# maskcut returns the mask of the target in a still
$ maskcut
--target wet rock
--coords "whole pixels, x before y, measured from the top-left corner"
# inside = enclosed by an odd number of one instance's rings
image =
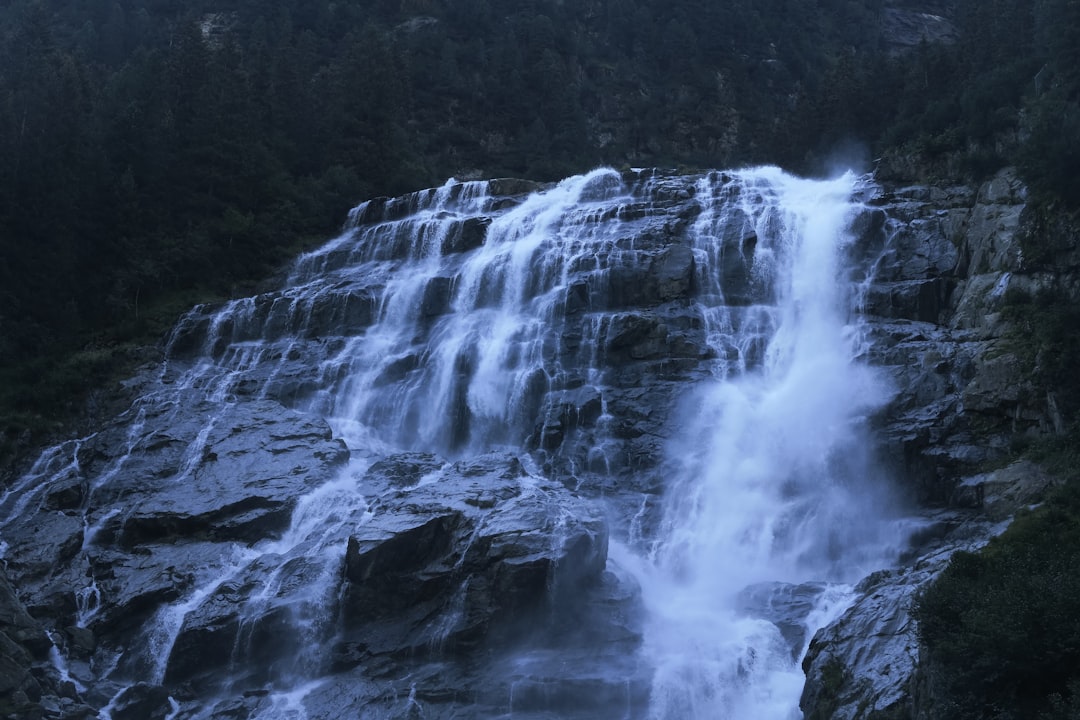
[[[127,471],[96,491],[90,508],[113,506],[122,496],[126,508],[117,540],[126,547],[173,538],[255,541],[279,533],[287,525],[296,497],[323,480],[348,457],[341,442],[332,440],[326,424],[285,409],[273,402],[261,401],[229,406],[219,416],[207,405],[204,426],[198,426],[198,414],[164,432],[156,431],[139,440],[126,462]],[[106,448],[97,446],[104,457]]]
[[[385,458],[376,462],[369,467],[365,479],[376,487],[381,487],[385,485],[404,488],[422,481],[425,477],[438,472],[447,462],[432,453],[402,453]]]
[[[571,720],[605,720],[613,711],[624,717],[638,717],[648,702],[649,672],[634,657],[640,643],[641,606],[637,587],[612,573],[607,573],[582,590],[586,600],[576,608],[574,622],[537,622],[527,647],[501,646],[485,647],[483,654],[450,659],[442,652],[421,653],[407,661],[404,675],[399,661],[365,652],[350,658],[346,648],[339,648],[343,671],[315,690],[307,699],[312,712],[324,707],[337,714],[344,707],[361,714],[381,714],[389,717],[462,718],[477,720],[513,713],[515,717],[536,719],[556,717]]]
[[[1017,231],[1025,194],[1011,173],[1004,172],[975,192],[958,188],[903,188],[892,190],[880,205],[887,218],[884,231],[887,238],[876,274],[866,293],[866,309],[878,318],[870,318],[871,358],[893,376],[896,396],[878,421],[896,465],[908,476],[921,498],[947,504],[958,478],[971,474],[978,465],[1005,453],[1013,437],[1045,432],[1055,426],[1052,404],[1026,381],[1016,356],[1002,341],[1009,327],[1002,313],[1009,288],[1037,290],[1048,282],[1038,272],[1025,272],[1018,252]]]
[[[29,671],[30,657],[26,650],[9,639],[6,634],[0,634],[0,679],[0,698],[9,697],[15,692],[19,691],[31,683],[33,679]]]
[[[688,297],[692,287],[695,268],[694,254],[690,248],[684,245],[671,245],[652,260],[649,275],[656,284],[656,298],[660,303]]]
[[[235,688],[259,688],[294,677],[312,662],[311,649],[329,641],[333,625],[305,627],[305,620],[313,616],[323,617],[322,607],[334,602],[326,577],[327,566],[309,541],[294,547],[285,554],[265,553],[242,567],[235,567],[184,615],[164,667],[165,682],[170,687],[179,687],[209,695],[220,688],[226,676]]]
[[[768,222],[732,207],[714,217],[697,179],[630,170],[599,176],[585,192],[594,244],[569,249],[550,289],[522,285],[529,303],[493,365],[510,368],[524,356],[540,358],[503,388],[482,363],[479,345],[457,348],[444,369],[445,403],[404,399],[433,367],[432,338],[451,330],[453,286],[484,248],[493,219],[538,185],[496,180],[471,217],[460,185],[368,202],[355,213],[356,230],[298,261],[289,286],[188,315],[170,339],[170,362],[147,383],[147,395],[127,414],[66,450],[3,527],[7,567],[18,579],[23,604],[50,626],[90,704],[101,707],[122,689],[94,674],[119,654],[113,677],[142,680],[161,673],[190,716],[244,718],[264,715],[287,700],[270,689],[294,676],[322,679],[303,701],[311,716],[594,718],[642,715],[649,673],[634,664],[641,633],[637,587],[605,571],[606,527],[597,509],[574,491],[601,496],[646,536],[658,526],[671,436],[696,399],[686,389],[707,378],[760,368],[773,327]],[[853,272],[852,318],[863,312],[864,356],[892,386],[893,397],[872,420],[889,468],[923,502],[997,520],[1039,497],[1049,480],[1027,465],[981,472],[1014,441],[1064,427],[1051,396],[1015,379],[1023,369],[1002,341],[1010,328],[1004,299],[1054,287],[1055,273],[1026,269],[1015,234],[1022,224],[1023,188],[1006,172],[981,189],[905,187],[867,191],[866,208],[854,218],[852,255],[875,268]],[[920,532],[905,569],[864,582],[851,609],[812,641],[804,706],[809,717],[856,717],[865,712],[907,712],[912,655],[911,599],[933,575],[962,524],[950,518]],[[442,243],[438,269],[408,310],[423,317],[370,373],[357,354],[395,280],[428,241]],[[801,622],[822,588],[810,584],[751,587],[741,611],[777,624],[795,655],[807,641]],[[358,478],[343,474],[348,453],[318,415],[355,431],[352,401],[360,391],[380,394],[375,412],[409,405],[395,428],[370,428],[377,441],[358,440],[357,468],[394,448],[416,448],[375,461]],[[362,510],[329,510],[324,544],[306,540],[289,549],[273,544],[289,527],[301,497],[315,488],[340,485],[368,502]],[[40,664],[50,645],[2,628],[13,687],[5,698],[32,706],[43,696],[65,713]],[[150,718],[170,705],[159,688],[146,686],[119,696]],[[491,311],[510,283],[491,274],[477,290],[477,314]],[[531,456],[475,454],[524,439]],[[711,192],[726,199],[742,191],[716,174]],[[521,329],[536,317],[551,326],[534,337]],[[402,231],[438,220],[440,234]],[[417,222],[436,194],[446,206]],[[428,422],[441,428],[420,443],[416,431]],[[39,687],[23,684],[28,661]],[[175,617],[157,614],[177,602]]]
[[[123,691],[112,703],[110,714],[113,720],[164,720],[173,710],[168,691],[164,687],[142,683],[137,683]]]
[[[759,277],[756,283],[753,272],[756,245],[759,238],[748,228],[745,232],[727,236],[720,250],[719,265],[720,283],[726,304],[741,306],[765,300],[766,287]]]
[[[286,312],[277,323],[282,326],[282,333],[296,326],[302,327],[304,336],[310,338],[319,338],[334,335],[352,335],[362,331],[371,324],[375,317],[378,300],[370,289],[334,288],[316,296],[306,307],[290,302],[284,302],[279,305]],[[257,324],[253,330],[251,339],[276,337],[276,333],[264,331],[262,324]]]
[[[117,423],[78,446],[78,483],[65,473],[44,482],[43,498],[63,498],[74,487],[90,487],[83,510],[59,512],[48,508],[55,502],[43,502],[40,510],[22,513],[4,528],[8,567],[19,574],[21,590],[31,609],[67,631],[67,650],[72,674],[87,684],[95,678],[78,666],[77,659],[91,660],[100,649],[142,645],[139,630],[164,604],[178,600],[222,567],[235,541],[253,542],[277,536],[287,525],[297,498],[329,478],[347,457],[347,451],[322,422],[267,401],[254,401],[224,408],[198,402],[178,413],[175,406],[145,406],[134,424]],[[118,666],[133,677],[145,677],[152,671],[133,654]],[[129,717],[151,717],[158,712],[138,704]],[[229,658],[232,646],[221,644],[215,657]],[[73,623],[77,612],[85,612],[88,628]],[[37,640],[40,653],[48,654],[49,641]],[[194,651],[200,653],[214,644],[208,641]]]
[[[34,718],[42,717],[43,707],[38,701],[41,697],[43,688],[35,670],[47,660],[52,643],[38,622],[33,619],[17,596],[14,588],[9,581],[5,568],[0,564],[0,717]]]
[[[65,630],[72,653],[79,657],[86,659],[90,657],[96,648],[97,643],[93,632],[87,628],[78,626],[68,626]]]
[[[609,360],[616,362],[627,362],[638,360],[657,358],[665,354],[668,331],[666,326],[659,318],[641,313],[620,314],[613,318],[608,329],[607,350]]]
[[[865,307],[867,313],[885,318],[910,320],[935,323],[941,320],[952,292],[953,283],[941,278],[933,278],[926,280],[917,280],[875,284],[868,290]]]
[[[434,277],[426,284],[422,298],[420,308],[421,315],[426,318],[444,314],[449,311],[453,282],[453,278],[445,277]]]
[[[77,509],[83,501],[85,490],[82,478],[72,477],[52,485],[47,492],[44,502],[45,509],[60,511]]]
[[[910,682],[918,659],[918,640],[915,626],[910,616],[917,589],[943,569],[945,562],[939,562],[931,570],[911,571],[897,579],[888,574],[873,576],[862,584],[862,595],[841,619],[816,634],[801,664],[807,677],[799,705],[812,720],[868,718],[875,713],[884,715],[891,712],[902,718],[911,712]]]
[[[550,403],[557,413],[558,421],[567,428],[588,427],[594,426],[603,411],[603,399],[601,391],[592,385],[554,393],[550,399]]]
[[[183,316],[170,333],[166,345],[168,353],[174,357],[186,357],[198,352],[203,349],[211,323],[211,316],[210,309],[204,305],[194,308]]]
[[[888,215],[882,210],[878,208],[868,208],[858,212],[851,222],[851,232],[857,246],[864,253],[861,258],[872,260],[876,258],[883,248],[887,235],[885,231]]]
[[[414,457],[386,460],[394,469],[389,481],[382,466],[363,480],[376,495],[372,518],[350,535],[345,554],[343,612],[349,633],[345,645],[363,649],[357,656],[386,653],[404,647],[462,652],[483,643],[527,631],[531,622],[544,617],[543,609],[569,600],[571,590],[597,582],[606,561],[607,529],[597,510],[557,484],[527,474],[513,455],[488,455],[430,470],[434,463],[417,465],[412,481],[403,483],[401,471],[414,463]]]
[[[55,716],[61,720],[95,720],[101,716],[98,710],[73,698],[62,696],[57,702],[59,713]]]
[[[568,286],[566,293],[566,298],[564,308],[564,312],[569,316],[587,309],[590,307],[590,292],[588,283],[583,281],[578,281]]]
[[[1002,408],[1016,408],[1036,391],[1030,382],[1021,379],[1024,375],[1020,360],[1011,351],[996,355],[987,353],[979,356],[975,363],[975,375],[964,389],[962,396],[965,407],[972,411],[987,411]]]
[[[944,568],[953,551],[981,547],[1017,509],[1043,498],[1053,481],[1037,467],[1024,461],[990,472],[979,472],[983,464],[1005,456],[1013,439],[1056,432],[1053,398],[1036,390],[1012,347],[1004,340],[1011,328],[1002,312],[1009,289],[1031,294],[1054,283],[1042,273],[1025,268],[1018,242],[1025,192],[1011,171],[1004,171],[974,193],[957,189],[901,188],[880,204],[889,219],[880,270],[866,297],[869,311],[881,317],[908,321],[870,319],[871,360],[892,376],[896,395],[876,420],[888,459],[921,501],[961,511],[913,535],[914,546],[901,570],[873,574],[857,587],[857,600],[839,619],[815,635],[803,664],[808,677],[801,703],[807,719],[840,718],[914,717],[918,713],[913,696],[919,664],[918,637],[911,614],[916,595]]]
[[[5,558],[10,571],[23,576],[44,577],[57,567],[62,567],[76,555],[82,547],[84,527],[80,515],[42,509],[35,513],[28,513],[5,528],[5,539],[10,545]]]
[[[93,619],[91,628],[95,634],[106,639],[111,643],[136,629],[163,604],[177,600],[201,578],[193,568],[218,566],[224,550],[212,543],[184,543],[175,545],[145,546],[132,553],[111,549],[96,549],[89,553],[90,568],[100,596],[100,609]],[[83,587],[89,581],[85,576],[76,587]]]
[[[225,582],[196,608],[184,617],[183,624],[171,648],[166,667],[165,681],[171,685],[182,682],[191,684],[205,673],[217,674],[233,660],[241,625],[241,613],[246,599],[245,592],[249,593],[257,588],[241,582]]]
[[[467,252],[483,245],[491,219],[487,217],[472,217],[457,223],[449,230],[443,243],[442,252],[446,254]]]
[[[799,703],[808,720],[842,719],[847,720],[869,720],[886,717],[915,717],[914,693],[920,657],[917,627],[911,613],[920,591],[939,575],[956,551],[976,551],[1005,526],[972,515],[948,512],[927,518],[921,530],[913,534],[913,562],[896,570],[874,572],[857,585],[855,602],[838,619],[815,635],[802,662],[807,680]]]
[[[818,607],[820,598],[827,588],[824,583],[807,583],[796,585],[785,583],[760,583],[746,588],[739,595],[739,610],[747,615],[768,620],[776,626],[791,649],[793,660],[798,661],[808,641],[805,619]]]
[[[417,354],[409,354],[394,361],[387,365],[377,378],[374,383],[377,387],[392,384],[400,381],[405,378],[407,374],[418,368],[421,360]]]
[[[538,191],[545,187],[544,184],[534,181],[512,178],[497,178],[488,181],[488,190],[491,195],[496,196],[513,196],[524,195]]]
[[[1055,487],[1059,481],[1037,465],[1027,460],[1021,460],[999,469],[965,478],[962,482],[958,483],[951,504],[955,506],[982,510],[988,518],[994,521],[1006,520],[1020,510],[1042,501],[1051,488]]]

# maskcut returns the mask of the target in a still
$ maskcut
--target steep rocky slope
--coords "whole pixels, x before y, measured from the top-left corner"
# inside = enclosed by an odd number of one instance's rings
[[[169,715],[244,718],[286,712],[300,687],[313,717],[355,710],[395,717],[492,717],[509,710],[517,717],[638,717],[647,705],[647,670],[633,659],[641,644],[643,609],[634,582],[607,561],[609,533],[624,543],[644,542],[656,532],[667,472],[664,455],[684,388],[718,371],[736,372],[761,362],[765,335],[737,346],[709,329],[708,308],[739,315],[768,302],[774,290],[753,264],[768,253],[768,227],[747,220],[755,191],[721,173],[692,177],[609,170],[584,179],[558,212],[528,216],[566,244],[537,267],[516,270],[536,298],[550,323],[517,352],[528,357],[497,422],[477,411],[485,398],[462,384],[482,365],[479,352],[440,358],[431,348],[455,317],[470,318],[455,305],[482,250],[494,246],[500,216],[528,206],[531,184],[510,181],[457,185],[363,205],[354,230],[297,263],[289,282],[260,296],[193,311],[170,337],[167,362],[139,379],[139,401],[95,434],[48,449],[1,497],[4,567],[19,593],[0,582],[0,663],[12,669],[0,687],[0,710],[18,717],[88,717],[105,706],[115,720]],[[1028,463],[1000,466],[1016,438],[1061,430],[1055,397],[1031,383],[1002,310],[1007,296],[1070,281],[1055,268],[1029,269],[1020,250],[1025,190],[1008,171],[977,189],[862,186],[851,249],[856,313],[864,315],[864,359],[892,379],[892,400],[873,419],[881,460],[913,510],[913,540],[893,567],[864,579],[848,612],[816,635],[806,658],[803,706],[809,718],[911,717],[918,646],[910,611],[913,597],[957,549],[982,544],[1018,506],[1035,501],[1052,480]],[[760,600],[795,652],[802,652],[805,607],[817,588],[782,586]],[[494,306],[517,275],[478,271],[477,315]],[[392,297],[407,297],[409,314],[399,318],[408,352],[388,351]],[[447,389],[439,396],[413,392],[429,373]],[[371,414],[374,439],[341,420]]]
[[[1006,462],[1015,447],[1025,440],[1065,431],[1053,388],[1038,387],[1023,351],[1026,340],[1002,312],[1010,296],[1073,288],[1077,275],[1064,256],[1055,265],[1025,263],[1021,234],[1030,231],[1025,189],[1008,170],[976,189],[912,187],[886,189],[875,201],[885,214],[886,253],[876,281],[867,294],[867,311],[873,318],[875,342],[868,353],[891,372],[900,391],[878,422],[896,473],[914,490],[924,509],[924,524],[905,563],[895,570],[875,573],[861,583],[857,600],[843,617],[817,634],[803,663],[808,679],[801,703],[808,718],[915,718],[920,647],[911,611],[919,591],[940,573],[955,550],[977,548],[1003,529],[1014,511],[1040,500],[1055,480],[1029,461]]]

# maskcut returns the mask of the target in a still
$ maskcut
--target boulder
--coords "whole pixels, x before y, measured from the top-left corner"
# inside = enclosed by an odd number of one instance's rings
[[[350,534],[345,550],[343,616],[347,632],[343,656],[377,655],[412,647],[414,652],[438,650],[457,652],[528,632],[547,617],[548,609],[571,600],[580,589],[598,581],[606,563],[607,529],[599,511],[561,486],[526,473],[515,457],[494,453],[447,465],[427,456],[408,455],[388,458],[376,465],[362,481],[364,492],[373,498],[371,516]]]
[[[468,218],[456,223],[451,227],[443,241],[442,250],[443,254],[461,253],[470,251],[479,247],[485,242],[487,231],[492,218],[481,216]]]
[[[420,307],[421,317],[428,318],[444,314],[450,310],[454,278],[437,276],[430,279],[424,289]]]

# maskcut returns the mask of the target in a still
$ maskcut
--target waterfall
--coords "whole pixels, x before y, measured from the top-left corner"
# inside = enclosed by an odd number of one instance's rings
[[[862,360],[866,349],[858,309],[868,272],[854,227],[868,178],[804,181],[770,168],[689,176],[602,168],[546,187],[505,180],[460,183],[358,206],[340,236],[297,260],[280,289],[189,312],[167,339],[166,361],[133,409],[100,433],[55,447],[0,502],[1,554],[41,607],[65,607],[57,588],[79,577],[72,625],[101,635],[96,655],[71,664],[81,686],[108,688],[111,708],[137,682],[157,683],[176,695],[167,709],[181,717],[481,717],[684,720],[797,718],[802,656],[814,631],[845,608],[854,581],[892,561],[896,546],[888,484],[877,468],[867,419],[890,396],[886,383]],[[381,546],[398,564],[418,565],[413,607],[381,606],[379,576]],[[39,558],[33,517],[47,517],[64,549]]]
[[[773,297],[767,307],[753,309],[769,329],[760,366],[734,374],[727,363],[715,379],[696,388],[684,402],[685,418],[668,449],[672,471],[662,526],[648,559],[625,558],[638,571],[649,610],[645,653],[655,665],[650,718],[796,718],[802,675],[798,662],[813,630],[844,609],[850,582],[889,562],[897,542],[885,521],[890,509],[886,488],[873,464],[865,419],[888,399],[886,384],[855,358],[862,347],[847,253],[853,241],[849,229],[855,209],[852,198],[857,180],[849,174],[830,182],[798,180],[770,168],[739,173],[739,207],[751,226],[758,258],[764,258]],[[805,629],[794,643],[763,610],[800,594],[812,609],[801,621]],[[710,340],[719,346],[745,347],[761,334],[762,322],[742,332],[729,323],[730,332]],[[698,223],[713,224],[707,212]]]

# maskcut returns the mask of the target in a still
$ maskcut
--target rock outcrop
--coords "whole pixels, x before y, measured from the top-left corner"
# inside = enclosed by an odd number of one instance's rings
[[[5,717],[22,714],[31,717],[42,696],[42,687],[31,671],[32,663],[46,660],[52,644],[37,622],[30,616],[18,598],[5,573],[0,569],[0,716]]]
[[[8,572],[17,577],[21,603],[37,621],[27,624],[28,615],[16,615],[24,630],[34,628],[33,654],[25,664],[53,690],[103,707],[114,692],[98,673],[102,664],[113,661],[115,648],[161,641],[161,634],[147,629],[166,603],[174,601],[214,574],[236,545],[279,536],[288,526],[298,498],[325,481],[347,459],[348,452],[323,423],[267,401],[222,407],[198,400],[157,403],[152,395],[91,437],[53,447],[22,480],[17,501],[5,507],[3,558]],[[163,687],[148,695],[133,688],[114,703],[113,717],[163,717],[173,711]],[[97,712],[71,700],[52,709],[40,690],[35,690],[43,717],[84,717]],[[131,673],[149,680],[158,671],[150,665],[132,666]],[[165,710],[149,712],[147,702]]]
[[[1010,292],[1030,296],[1069,280],[1063,272],[1026,265],[1021,246],[1025,217],[1025,189],[1008,169],[974,191],[964,187],[941,189],[919,187],[888,189],[872,201],[886,216],[882,238],[886,252],[866,298],[871,330],[870,357],[890,372],[898,394],[876,422],[897,476],[905,478],[926,510],[905,564],[895,571],[876,573],[860,584],[856,601],[840,619],[817,634],[803,663],[808,677],[801,704],[808,717],[867,720],[916,717],[913,696],[919,660],[918,630],[910,614],[917,594],[945,568],[953,551],[976,549],[1003,529],[1014,512],[1042,499],[1054,480],[1026,460],[988,471],[1007,459],[1015,443],[1062,430],[1052,394],[1035,387],[1021,355],[1023,342],[1003,312]]]
[[[578,602],[578,590],[599,579],[607,559],[607,528],[596,508],[570,495],[563,485],[528,475],[514,456],[481,456],[446,467],[427,456],[392,456],[374,465],[363,480],[373,517],[350,534],[345,557],[342,610],[346,631],[343,643],[375,655],[410,648],[438,647],[451,652],[487,641],[490,635],[504,636],[533,631],[555,609]],[[384,646],[370,640],[377,636]]]

